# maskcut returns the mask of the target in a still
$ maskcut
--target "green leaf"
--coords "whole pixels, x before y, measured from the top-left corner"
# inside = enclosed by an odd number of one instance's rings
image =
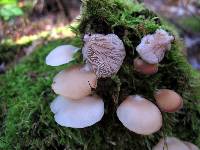
[[[4,6],[0,8],[0,15],[4,20],[8,20],[12,18],[13,17],[19,16],[23,15],[23,12],[21,8],[20,8],[16,5],[12,5],[8,4],[10,5],[4,5]]]
[[[12,4],[12,5],[16,4],[15,5],[17,4],[17,0],[0,0],[0,5]]]

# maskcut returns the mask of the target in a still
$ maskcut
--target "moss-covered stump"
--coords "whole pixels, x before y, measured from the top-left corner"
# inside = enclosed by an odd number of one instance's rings
[[[183,140],[190,141],[200,146],[200,119],[200,105],[198,100],[200,99],[200,75],[192,69],[181,52],[182,48],[177,36],[170,51],[166,54],[165,58],[159,66],[159,70],[157,74],[150,76],[141,75],[134,70],[133,65],[133,59],[138,56],[132,52],[140,42],[141,38],[145,35],[150,33],[154,33],[156,29],[163,28],[175,36],[175,34],[169,26],[165,25],[156,15],[149,11],[139,4],[124,0],[85,0],[83,3],[83,9],[81,21],[79,26],[75,31],[78,37],[82,37],[86,33],[116,33],[125,44],[127,56],[118,74],[110,78],[98,80],[98,87],[95,92],[101,96],[104,100],[106,109],[103,119],[98,123],[90,127],[82,129],[72,129],[59,126],[54,120],[53,114],[50,110],[49,105],[55,96],[50,88],[53,76],[60,70],[69,66],[81,62],[79,57],[70,64],[55,68],[49,67],[44,64],[45,57],[51,50],[57,46],[65,43],[72,44],[76,46],[82,46],[81,38],[68,39],[51,42],[38,49],[33,55],[26,58],[15,67],[2,76],[0,76],[0,107],[0,149],[45,149],[116,149],[150,150],[154,144],[158,142],[159,138],[165,136],[176,136]],[[116,108],[127,95],[134,94],[139,94],[155,103],[153,96],[153,91],[162,88],[166,88],[174,90],[180,94],[184,100],[184,107],[179,112],[171,114],[163,113],[163,127],[159,132],[149,136],[141,136],[127,130],[119,121],[116,116]]]

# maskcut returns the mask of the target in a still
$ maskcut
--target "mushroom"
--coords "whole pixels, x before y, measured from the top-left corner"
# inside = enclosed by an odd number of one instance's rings
[[[78,65],[77,66],[73,66],[62,71],[58,73],[55,77],[53,81],[52,88],[56,94],[58,94],[68,98],[71,99],[77,100],[89,95],[92,93],[92,88],[96,88],[97,82],[97,78],[94,72],[87,72],[82,70],[82,67],[84,66]]]
[[[161,139],[157,145],[153,147],[153,150],[190,150],[182,141],[174,137],[168,137],[165,139]]]
[[[70,100],[69,102],[68,98],[66,101],[66,98],[62,96],[57,96],[50,105],[51,111],[55,114],[59,112],[60,111],[64,110],[65,109],[67,105],[69,105]]]
[[[85,44],[82,50],[84,60],[85,60],[88,67],[85,68],[90,68],[91,70],[95,72],[98,78],[103,78],[110,77],[118,72],[122,64],[126,54],[124,45],[117,35],[113,34],[104,35],[102,34],[91,34],[93,35],[86,34],[84,37]]]
[[[175,112],[181,108],[182,108],[183,104],[183,100],[182,100],[181,96],[172,90],[166,89],[161,89],[156,92],[155,92],[154,96],[156,100],[156,102],[158,106],[162,111],[167,112]]]
[[[149,64],[144,61],[143,60],[139,58],[135,58],[134,61],[134,69],[138,72],[143,74],[150,75],[155,74],[158,70],[158,65],[156,64]]]
[[[76,128],[84,128],[92,125],[100,121],[103,116],[104,112],[104,103],[102,99],[97,96],[88,96],[76,101],[66,98],[62,96],[58,96],[51,104],[50,106],[51,110],[55,115],[54,117],[56,122],[62,126]]]
[[[125,127],[134,132],[140,134],[144,135],[148,135],[153,133],[157,131],[161,128],[162,124],[162,117],[161,113],[157,107],[153,103],[142,97],[137,95],[130,95],[132,96],[128,96],[120,105],[117,110],[117,115],[119,119]]]
[[[157,29],[155,33],[154,34],[150,34],[143,37],[140,44],[136,47],[136,51],[138,52],[141,58],[145,61],[150,64],[158,64],[164,58],[165,52],[171,49],[171,43],[174,39],[174,37],[170,35],[169,34],[169,33],[162,29]]]
[[[191,150],[199,150],[199,148],[195,145],[192,143],[185,141],[184,140],[184,144]]]
[[[73,56],[80,48],[75,47],[71,45],[61,45],[63,46],[59,46],[50,52],[46,58],[46,64],[52,66],[57,66],[65,64],[73,60]]]

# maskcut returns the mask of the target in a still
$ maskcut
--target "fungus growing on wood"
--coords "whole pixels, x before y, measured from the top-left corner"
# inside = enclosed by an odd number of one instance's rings
[[[62,96],[59,96],[55,98],[55,99],[51,104],[51,110],[55,115],[54,117],[56,122],[62,126],[76,128],[84,128],[92,125],[99,121],[100,121],[103,116],[104,112],[104,103],[102,99],[97,96],[88,96],[76,101],[66,98]]]
[[[154,95],[157,104],[160,109],[165,112],[175,112],[179,110],[183,105],[183,101],[181,96],[177,93],[172,90],[166,89],[161,89],[157,91],[156,91]]]
[[[73,60],[73,56],[80,48],[75,47],[71,45],[61,45],[63,46],[59,46],[54,49],[50,52],[46,58],[46,64],[52,66],[57,66],[65,64]]]
[[[95,74],[95,73],[87,71],[82,70],[83,65],[76,65],[78,66],[73,66],[64,70],[60,72],[55,76],[53,81],[52,88],[56,94],[57,94],[61,95],[70,99],[78,100],[82,98],[91,94],[92,92],[92,88],[96,88],[97,82],[97,78]]]
[[[117,110],[117,115],[119,119],[125,127],[134,132],[140,134],[144,135],[148,135],[158,131],[161,128],[162,124],[162,117],[161,113],[157,107],[153,103],[142,97],[137,95],[130,95],[132,96],[128,96],[120,105]]]
[[[158,69],[158,64],[149,64],[144,61],[143,60],[139,58],[135,58],[134,61],[134,69],[138,72],[143,74],[150,75],[157,73]]]
[[[164,58],[165,54],[165,52],[171,49],[171,43],[174,39],[174,37],[170,35],[169,34],[169,33],[162,29],[157,29],[155,33],[154,34],[150,34],[143,37],[140,44],[136,47],[136,50],[139,54],[141,58],[145,61],[150,64],[158,64]]]
[[[102,34],[91,34],[93,35],[86,34],[84,37],[84,42],[85,42],[84,46],[82,50],[83,56],[86,62],[88,68],[95,72],[98,78],[103,78],[110,77],[115,74],[117,73],[121,66],[126,55],[125,48],[123,43],[117,35],[113,34],[104,35]]]

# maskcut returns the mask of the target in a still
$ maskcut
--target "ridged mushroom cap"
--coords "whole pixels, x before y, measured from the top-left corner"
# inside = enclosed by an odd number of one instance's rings
[[[83,56],[87,64],[90,66],[91,70],[95,72],[98,78],[103,78],[110,77],[118,72],[122,64],[126,54],[124,45],[117,35],[113,34],[104,35],[102,34],[91,34],[93,35],[86,34],[84,37],[85,44],[82,50]]]

